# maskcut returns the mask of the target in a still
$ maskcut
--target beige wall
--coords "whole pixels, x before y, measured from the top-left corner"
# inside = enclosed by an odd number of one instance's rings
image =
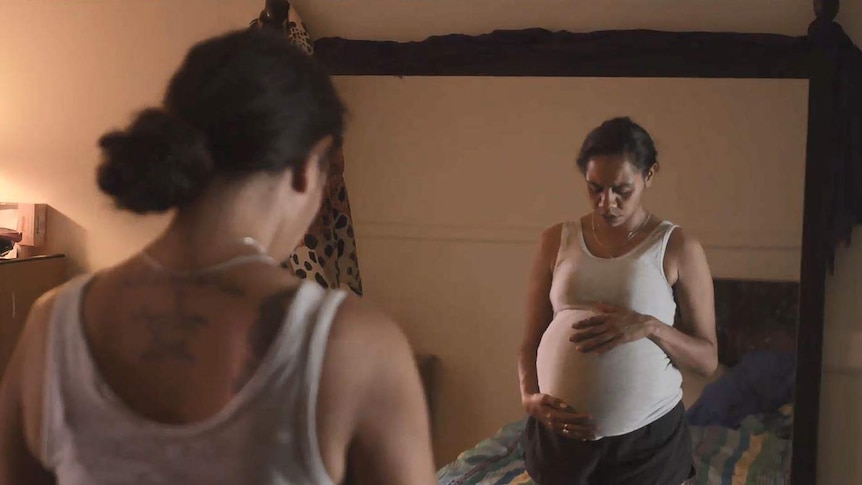
[[[590,31],[612,29],[700,30],[709,31],[770,32],[792,35],[803,34],[812,17],[812,0],[725,0],[708,2],[685,0],[614,0],[591,3],[567,0],[543,0],[537,1],[501,0],[294,0],[293,4],[298,6],[315,34],[368,39],[418,40],[428,36],[455,32],[477,34],[497,29],[513,29],[539,27],[553,30]]]
[[[93,176],[98,154],[95,142],[104,131],[126,123],[133,111],[159,102],[167,79],[193,42],[230,28],[242,28],[259,10],[259,2],[208,0],[156,1],[112,0],[0,0],[0,181],[0,199],[50,204],[54,208],[49,217],[52,247],[69,253],[72,270],[102,267],[128,255],[143,244],[152,232],[161,228],[165,219],[145,218],[138,220],[114,211],[96,189]]]
[[[242,26],[259,11],[263,0],[0,0],[0,198],[47,202],[58,210],[50,217],[57,247],[69,253],[74,264],[81,269],[99,268],[135,251],[164,220],[155,219],[136,220],[114,213],[96,191],[91,176],[96,163],[95,139],[107,128],[125,122],[130,111],[156,102],[166,79],[192,41],[212,33]],[[419,39],[427,35],[453,32],[480,33],[499,28],[540,27],[584,31],[612,28],[641,28],[687,30],[766,31],[802,35],[811,17],[810,0],[692,2],[688,0],[620,0],[590,4],[560,0],[525,2],[514,0],[441,0],[420,2],[413,0],[296,0],[315,34],[363,38]],[[839,254],[837,275],[829,279],[826,357],[821,434],[820,484],[862,483],[859,456],[862,445],[861,368],[851,343],[858,341],[862,326],[858,295],[862,293],[862,231],[857,231],[854,247]],[[844,0],[839,20],[857,43],[862,43],[862,0]],[[511,273],[524,274],[523,251],[504,244],[488,244],[487,259],[512,261]],[[421,278],[405,279],[403,292],[391,295],[393,301],[405,300],[423,288]],[[500,295],[475,291],[476,303],[509,318],[495,307]],[[429,272],[455,270],[444,265],[452,259],[441,256]],[[468,369],[455,369],[453,380],[474,381]],[[454,344],[469,329],[451,328]],[[441,322],[473,316],[442,313]],[[513,373],[512,367],[499,368],[501,382]],[[371,245],[359,257],[374,259]],[[461,420],[469,420],[471,408],[466,405]],[[419,308],[428,308],[423,299],[411,303]],[[488,389],[487,402],[494,404],[493,389]],[[475,279],[467,287],[477,287],[485,282]],[[397,264],[399,252],[393,253],[391,265]],[[464,248],[453,242],[452,253]],[[496,338],[492,328],[484,338]],[[488,264],[480,259],[470,264]]]
[[[644,124],[655,138],[662,168],[647,196],[647,207],[701,238],[716,277],[797,280],[799,272],[805,136],[807,129],[807,81],[791,80],[536,78],[338,77],[336,83],[351,109],[352,121],[345,152],[367,298],[396,315],[419,350],[440,356],[442,364],[436,406],[435,441],[437,456],[443,463],[521,415],[514,360],[523,324],[527,267],[541,229],[561,220],[572,220],[589,211],[583,179],[573,163],[582,139],[590,129],[609,117],[625,113]]]

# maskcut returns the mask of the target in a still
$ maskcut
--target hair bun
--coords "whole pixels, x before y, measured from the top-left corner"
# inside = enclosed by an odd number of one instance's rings
[[[102,191],[111,196],[119,207],[138,213],[159,213],[188,203],[200,194],[212,177],[214,166],[204,135],[191,125],[161,109],[149,109],[140,113],[126,131],[115,131],[102,136],[99,142],[104,158],[98,169],[98,184]]]

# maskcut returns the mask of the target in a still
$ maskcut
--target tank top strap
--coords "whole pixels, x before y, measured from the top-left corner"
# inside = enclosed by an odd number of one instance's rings
[[[560,244],[559,249],[562,250],[566,247],[570,238],[570,234],[572,230],[571,226],[569,222],[562,222],[561,227]]]
[[[332,484],[321,456],[317,431],[317,407],[321,376],[331,329],[339,309],[347,296],[346,291],[324,289],[315,282],[307,281],[302,284],[284,324],[288,327],[287,338],[280,343],[275,354],[276,366],[280,370],[268,384],[273,388],[282,390],[278,393],[274,393],[266,398],[277,408],[288,407],[294,411],[286,418],[289,423],[285,428],[292,430],[295,437],[294,445],[300,449],[309,473],[314,479],[314,483]]]
[[[675,224],[669,221],[665,220],[660,223],[662,229],[658,232],[661,234],[662,241],[661,248],[662,252],[665,252],[669,242],[669,240],[674,230],[679,227]]]
[[[64,411],[62,393],[62,374],[70,369],[75,369],[80,385],[88,386],[94,383],[93,369],[89,366],[87,361],[80,359],[80,351],[86,344],[77,328],[73,324],[81,311],[82,296],[88,284],[93,278],[94,274],[85,274],[72,279],[59,289],[53,302],[46,335],[45,356],[45,370],[44,374],[40,442],[38,459],[46,469],[54,469],[58,437],[58,432],[62,424]]]
[[[304,356],[307,352],[315,355],[308,357],[316,358],[317,353],[325,352],[325,345],[328,334],[338,308],[346,296],[346,292],[342,290],[328,290],[323,288],[315,282],[309,281],[303,281],[300,285],[285,317],[284,325],[287,329],[285,333],[285,338],[275,353],[275,360],[284,364],[295,361],[298,354]]]
[[[643,254],[640,255],[641,258],[647,257],[652,258],[659,268],[663,269],[665,256],[671,235],[678,226],[670,221],[664,220],[656,228],[649,237],[650,240],[643,243]]]
[[[581,238],[580,231],[581,231],[580,224],[572,221],[566,221],[561,223],[561,231],[560,242],[554,267],[555,269],[566,257],[568,252],[574,249],[579,249],[579,245],[575,243]]]

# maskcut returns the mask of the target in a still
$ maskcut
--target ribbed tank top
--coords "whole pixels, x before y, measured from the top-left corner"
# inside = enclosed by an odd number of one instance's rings
[[[664,258],[670,235],[676,226],[664,220],[636,247],[620,257],[610,259],[595,257],[587,248],[580,223],[564,223],[549,297],[554,310],[554,318],[542,338],[537,356],[537,371],[541,391],[556,395],[581,412],[591,413],[598,427],[598,436],[616,436],[632,432],[662,417],[676,406],[682,397],[682,377],[663,350],[649,339],[642,339],[619,346],[604,355],[584,354],[574,349],[575,345],[568,340],[572,333],[571,325],[587,316],[578,307],[598,302],[613,305],[651,316],[668,325],[673,325],[676,305],[663,268]]]
[[[316,406],[320,375],[330,328],[337,309],[345,296],[344,292],[328,291],[311,282],[305,282],[299,287],[283,323],[267,354],[248,383],[220,412],[205,420],[187,425],[169,425],[148,420],[125,406],[101,378],[88,348],[81,319],[82,293],[91,276],[82,276],[68,283],[57,295],[49,325],[43,405],[41,455],[42,464],[54,472],[60,485],[143,485],[332,484],[320,455],[316,429]]]

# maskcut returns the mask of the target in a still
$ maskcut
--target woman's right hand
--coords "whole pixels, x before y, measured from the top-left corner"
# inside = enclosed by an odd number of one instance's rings
[[[576,411],[562,400],[549,395],[537,392],[526,396],[522,399],[522,403],[527,413],[551,431],[563,437],[584,441],[596,439],[596,428],[590,416]]]

